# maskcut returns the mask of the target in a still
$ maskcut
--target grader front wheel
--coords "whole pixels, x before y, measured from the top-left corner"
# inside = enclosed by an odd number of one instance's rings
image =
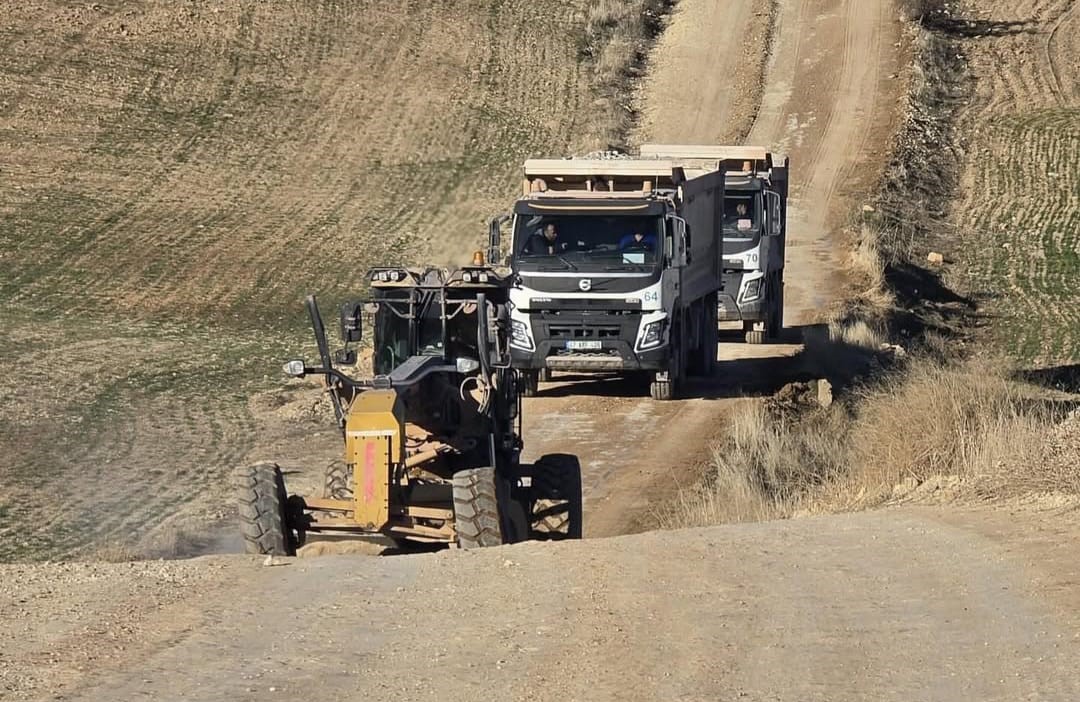
[[[241,530],[247,552],[252,554],[290,556],[295,555],[298,541],[289,522],[289,505],[282,472],[275,463],[258,463],[239,470],[236,476],[236,486]]]
[[[495,469],[491,467],[483,467],[460,471],[453,476],[452,487],[454,514],[458,545],[464,549],[469,549],[501,545],[503,541],[499,510],[499,503]]]

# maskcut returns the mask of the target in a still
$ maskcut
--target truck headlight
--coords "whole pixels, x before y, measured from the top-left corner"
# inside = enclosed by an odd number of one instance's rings
[[[639,343],[639,348],[644,349],[660,345],[663,339],[662,335],[664,320],[649,323],[646,325]]]
[[[534,346],[533,341],[529,333],[528,328],[525,323],[519,320],[511,320],[511,345],[529,350],[533,350]]]
[[[762,278],[757,278],[747,282],[743,290],[741,297],[741,302],[747,302],[755,300],[760,296],[762,280]]]

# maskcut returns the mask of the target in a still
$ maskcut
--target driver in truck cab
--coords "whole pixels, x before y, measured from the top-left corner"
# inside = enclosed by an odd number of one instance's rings
[[[528,239],[524,248],[524,254],[541,255],[547,254],[552,255],[568,250],[568,243],[559,241],[558,231],[555,224],[549,222],[540,230],[535,231]]]

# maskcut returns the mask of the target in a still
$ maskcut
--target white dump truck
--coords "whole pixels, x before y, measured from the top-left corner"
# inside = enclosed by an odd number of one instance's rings
[[[746,342],[756,344],[779,337],[783,328],[785,250],[789,170],[788,157],[774,157],[765,147],[745,146],[697,146],[648,144],[641,147],[641,156],[669,160],[688,169],[716,169],[726,173],[726,193],[723,220],[724,232],[723,255],[723,291],[720,296],[719,318],[721,322],[741,322]]]
[[[718,170],[696,169],[661,158],[604,157],[529,160],[524,165],[524,188],[511,213],[492,222],[490,256],[507,261],[518,279],[511,293],[511,363],[525,375],[526,394],[535,394],[539,382],[552,371],[607,372],[648,375],[651,396],[659,401],[676,398],[687,375],[711,375],[715,369],[718,335],[717,313],[722,283],[724,173]]]

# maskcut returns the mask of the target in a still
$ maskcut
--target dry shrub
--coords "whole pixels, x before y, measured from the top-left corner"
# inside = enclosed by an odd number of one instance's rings
[[[851,319],[841,317],[824,324],[808,327],[803,332],[804,348],[797,358],[801,374],[811,377],[828,378],[836,387],[843,387],[880,369],[883,359],[881,351],[886,339],[883,329],[884,322],[874,323],[858,318]]]
[[[899,8],[906,19],[913,21],[921,21],[925,18],[935,14],[943,12],[946,6],[946,0],[899,0]]]
[[[832,481],[845,469],[845,441],[848,422],[841,407],[823,408],[800,414],[789,414],[759,403],[741,405],[731,417],[728,441],[713,450],[713,469],[699,488],[682,491],[675,503],[660,516],[661,526],[670,528],[762,520],[787,516],[807,495]]]
[[[103,545],[95,550],[89,555],[88,560],[95,562],[118,563],[125,563],[143,560],[141,556],[137,551],[126,545],[114,542]]]
[[[628,86],[642,68],[652,41],[660,30],[663,18],[673,4],[673,0],[599,0],[588,5],[583,23],[584,29],[580,40],[579,53],[593,71],[593,83],[598,86],[610,125],[606,129],[605,138],[609,147],[622,147],[634,116]]]
[[[928,356],[910,361],[905,368],[884,375],[875,385],[855,392],[849,399],[853,412],[840,403],[789,413],[775,411],[768,403],[742,405],[732,415],[728,440],[714,451],[714,469],[697,489],[686,491],[659,518],[662,527],[681,527],[778,518],[800,511],[828,512],[873,507],[912,493],[919,484],[948,476],[956,491],[951,498],[1005,498],[1054,492],[1080,496],[1080,412],[1058,427],[1059,411],[1030,387],[1015,382],[1010,364],[998,359],[972,359],[958,363],[942,363]]]
[[[1010,364],[1000,359],[975,358],[959,363],[941,363],[926,357],[913,361],[903,373],[886,376],[875,388],[862,391],[856,399],[858,414],[850,431],[849,470],[820,496],[826,508],[843,509],[871,506],[886,501],[900,484],[917,485],[936,475],[960,477],[968,491],[985,496],[1009,496],[1031,491],[1043,480],[1040,476],[1044,444],[1054,424],[1053,412],[1026,388],[1013,381]]]
[[[883,254],[882,243],[891,238],[895,235],[880,225],[869,222],[862,222],[848,261],[847,276],[853,286],[850,304],[860,309],[863,315],[876,318],[885,316],[895,305],[895,297],[889,289],[886,277],[887,263]]]

